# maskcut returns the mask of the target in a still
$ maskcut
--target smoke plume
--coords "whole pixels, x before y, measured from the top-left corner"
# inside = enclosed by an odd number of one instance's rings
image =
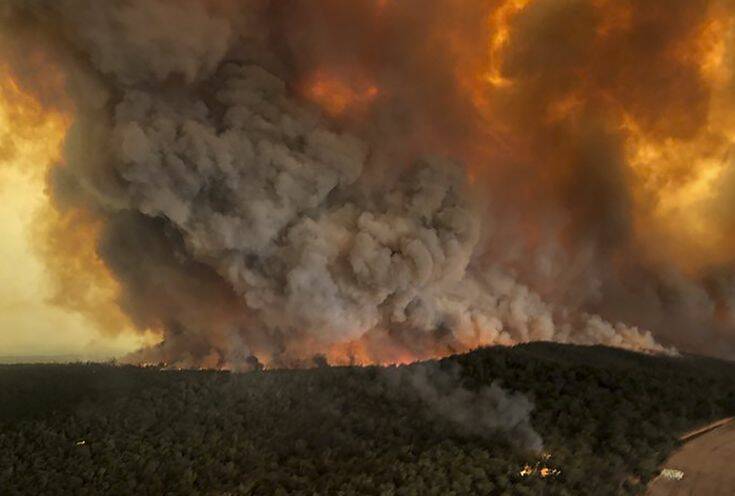
[[[543,448],[543,441],[531,425],[530,414],[534,407],[532,402],[521,393],[510,393],[501,388],[497,381],[474,392],[461,384],[461,370],[458,365],[447,369],[442,369],[437,362],[426,362],[396,369],[386,369],[386,380],[409,398],[414,394],[434,416],[449,422],[460,434],[487,437],[502,431],[519,448],[540,453]]]
[[[161,332],[162,344],[133,355],[132,361],[163,361],[178,366],[248,368],[255,358],[268,365],[305,365],[320,353],[333,363],[403,362],[487,345],[543,340],[665,351],[672,348],[729,356],[735,354],[735,266],[729,246],[735,232],[732,212],[735,81],[732,70],[735,11],[727,1],[569,0],[433,0],[111,0],[9,0],[0,9],[0,49],[13,81],[45,106],[70,116],[62,161],[47,178],[58,219],[84,218],[92,244],[118,289],[115,302],[137,329]],[[58,238],[59,228],[48,228],[41,251],[56,268],[75,253]]]

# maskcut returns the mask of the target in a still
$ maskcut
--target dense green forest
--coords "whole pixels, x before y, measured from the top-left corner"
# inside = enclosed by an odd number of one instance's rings
[[[5,495],[371,495],[575,495],[640,494],[667,454],[675,447],[677,434],[710,420],[735,412],[735,364],[697,357],[650,356],[609,348],[536,343],[509,348],[488,348],[440,360],[422,380],[428,382],[451,376],[441,387],[457,389],[461,394],[420,393],[413,378],[416,367],[321,367],[308,370],[273,370],[239,374],[213,371],[176,371],[98,364],[0,366],[0,494]],[[484,400],[506,412],[497,418],[513,427],[493,430],[481,407]],[[543,440],[543,449],[533,445],[529,422]],[[439,409],[428,403],[443,400]]]

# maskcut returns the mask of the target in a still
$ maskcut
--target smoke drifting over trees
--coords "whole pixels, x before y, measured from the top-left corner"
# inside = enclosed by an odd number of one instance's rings
[[[672,345],[688,350],[731,355],[735,349],[733,302],[731,191],[732,81],[733,10],[725,1],[569,1],[494,2],[338,0],[169,1],[11,0],[0,9],[0,47],[13,80],[46,106],[65,112],[71,121],[62,162],[47,178],[56,210],[82,217],[101,259],[120,287],[116,302],[137,328],[161,331],[164,342],[131,358],[183,366],[248,368],[250,355],[269,365],[298,365],[321,353],[331,362],[395,362],[445,354],[486,344],[545,340],[659,350]],[[65,263],[59,239],[46,251],[52,268]]]
[[[385,372],[386,380],[395,387],[399,395],[405,396],[414,393],[428,408],[430,412],[446,420],[463,434],[482,437],[490,437],[499,432],[507,433],[508,437],[513,440],[516,447],[540,454],[543,447],[543,441],[532,425],[530,415],[533,409],[533,403],[522,393],[509,393],[503,390],[497,382],[482,386],[476,392],[463,387],[461,380],[461,368],[451,363],[444,369],[440,368],[436,362],[425,362],[411,366]]]
[[[558,496],[576,494],[642,495],[682,433],[735,411],[735,371],[732,363],[699,357],[650,356],[618,349],[532,342],[514,347],[491,347],[433,362],[397,367],[333,367],[231,374],[223,371],[174,370],[93,364],[0,366],[0,486],[5,494],[219,494],[344,494],[377,495],[390,492],[400,496],[419,494],[495,495],[503,493]],[[536,397],[531,423],[544,436],[544,454],[517,449],[524,438],[484,419],[499,418],[493,403],[504,395],[486,394],[495,380]],[[515,393],[498,402],[502,410],[522,411],[527,403]],[[429,409],[456,395],[460,403]],[[467,424],[456,423],[460,412],[471,412]],[[412,382],[421,384],[422,396]]]

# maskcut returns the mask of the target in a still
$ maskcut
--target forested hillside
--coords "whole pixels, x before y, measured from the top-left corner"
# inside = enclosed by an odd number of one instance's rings
[[[453,380],[444,385],[462,391],[436,408],[403,377],[413,377],[416,367],[323,367],[307,370],[280,370],[239,374],[209,371],[176,371],[97,364],[0,366],[0,494],[157,495],[435,495],[516,494],[520,495],[639,494],[676,442],[676,435],[703,422],[735,412],[735,365],[707,358],[647,356],[615,349],[538,343],[508,348],[490,348],[444,359],[428,370],[446,371]],[[499,400],[507,411],[497,420],[514,426],[489,432],[479,402]],[[531,425],[544,441],[542,450],[529,441]],[[534,405],[528,424],[522,396],[522,392]]]

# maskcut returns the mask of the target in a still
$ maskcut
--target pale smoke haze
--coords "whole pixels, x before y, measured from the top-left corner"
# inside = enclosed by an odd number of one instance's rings
[[[461,369],[456,364],[449,368],[441,368],[435,361],[396,369],[389,369],[386,373],[386,380],[394,387],[399,388],[402,395],[416,395],[431,415],[446,421],[460,434],[488,438],[502,431],[518,448],[532,451],[540,454],[543,449],[543,441],[531,424],[530,414],[535,406],[524,394],[507,392],[496,382],[475,390],[464,387],[461,381]]]

